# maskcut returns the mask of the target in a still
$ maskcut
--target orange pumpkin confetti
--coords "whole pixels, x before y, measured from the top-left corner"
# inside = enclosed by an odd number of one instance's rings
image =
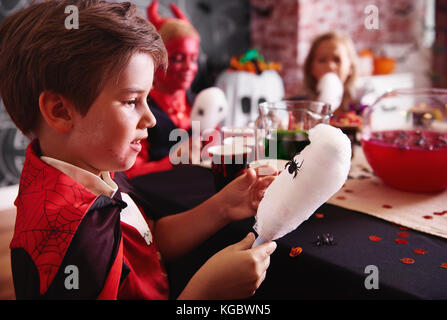
[[[289,254],[290,257],[295,257],[300,254],[302,253],[303,249],[300,247],[295,247],[293,248],[292,248]]]

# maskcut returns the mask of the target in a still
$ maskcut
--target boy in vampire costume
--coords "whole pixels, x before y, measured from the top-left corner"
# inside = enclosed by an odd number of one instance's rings
[[[6,109],[17,127],[32,140],[27,149],[16,202],[17,212],[14,234],[10,246],[13,278],[17,299],[168,299],[169,287],[163,262],[178,258],[196,247],[230,222],[254,216],[265,189],[274,177],[259,177],[252,168],[205,202],[190,210],[157,219],[156,212],[128,185],[122,172],[132,167],[147,135],[147,129],[155,126],[156,121],[147,104],[147,97],[152,86],[154,71],[166,66],[167,54],[162,40],[151,23],[139,15],[137,7],[129,2],[109,2],[102,0],[46,0],[35,3],[5,19],[0,27],[0,92]],[[276,246],[274,242],[250,250],[255,237],[251,232],[241,241],[225,248],[209,258],[192,277],[177,298],[182,299],[235,299],[251,296],[262,282],[269,264],[269,258]],[[65,29],[65,7],[75,5],[80,13],[79,30]]]

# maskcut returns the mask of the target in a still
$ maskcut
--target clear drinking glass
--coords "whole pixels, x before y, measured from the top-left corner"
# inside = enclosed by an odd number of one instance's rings
[[[329,124],[331,113],[330,105],[322,102],[303,100],[284,100],[276,102],[264,102],[259,105],[259,116],[256,121],[256,130],[255,134],[256,148],[256,160],[269,159],[275,159],[290,160],[296,154],[303,150],[305,146],[309,144],[307,131],[319,123]]]

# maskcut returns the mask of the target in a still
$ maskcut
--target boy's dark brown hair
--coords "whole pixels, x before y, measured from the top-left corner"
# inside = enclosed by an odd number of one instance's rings
[[[18,128],[26,135],[36,131],[40,119],[39,96],[44,90],[50,90],[65,96],[72,101],[79,112],[84,115],[102,90],[108,78],[123,68],[134,53],[143,52],[151,55],[156,68],[166,69],[167,55],[162,39],[152,24],[139,13],[135,5],[128,2],[113,3],[102,0],[47,0],[40,3],[36,3],[6,18],[0,27],[0,93],[7,111]],[[79,29],[66,29],[65,21],[69,14],[65,13],[65,8],[72,5],[78,8]]]

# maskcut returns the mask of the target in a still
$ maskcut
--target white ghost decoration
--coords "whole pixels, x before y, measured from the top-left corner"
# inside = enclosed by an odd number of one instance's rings
[[[263,198],[258,207],[254,229],[259,235],[253,246],[256,246],[264,242],[274,240],[281,237],[297,228],[300,224],[306,220],[323,204],[342,187],[346,180],[350,169],[351,157],[351,143],[348,137],[339,129],[326,124],[319,124],[307,132],[311,143],[292,159],[296,165],[290,163],[275,179],[266,190]]]
[[[213,130],[226,118],[228,109],[228,105],[226,97],[224,93],[220,88],[216,87],[210,87],[199,92],[194,101],[191,113],[191,121],[200,121],[200,131],[203,132],[207,130]]]
[[[342,83],[338,76],[334,73],[330,72],[324,75],[317,83],[318,100],[327,103],[331,105],[331,111],[334,112],[340,105],[342,101],[344,92],[344,88]]]
[[[225,126],[231,126],[242,127],[256,120],[259,115],[258,105],[262,102],[269,101],[269,102],[282,100],[285,95],[284,85],[281,76],[274,70],[266,70],[259,74],[242,71],[225,71],[220,74],[216,81],[216,86],[222,89],[225,93],[229,103],[229,109],[228,114],[225,120]]]

